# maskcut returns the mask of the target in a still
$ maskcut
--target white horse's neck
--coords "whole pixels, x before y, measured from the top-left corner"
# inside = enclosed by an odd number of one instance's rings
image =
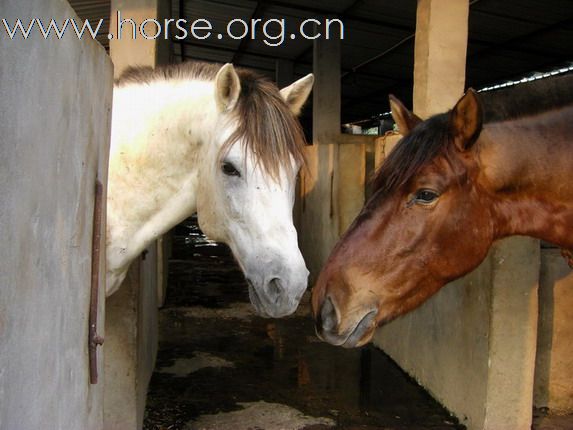
[[[196,210],[198,163],[201,147],[212,140],[210,134],[215,131],[217,114],[213,96],[214,86],[212,82],[202,81],[172,82],[159,81],[149,84],[131,84],[114,88],[110,162],[107,207],[108,279],[108,295],[118,288],[131,261],[147,247],[149,243],[191,214]]]

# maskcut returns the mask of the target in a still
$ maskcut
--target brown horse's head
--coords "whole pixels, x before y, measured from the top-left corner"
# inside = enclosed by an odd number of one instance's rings
[[[450,112],[432,117],[423,122],[408,110],[397,100],[391,97],[392,114],[404,137],[398,144],[378,171],[374,183],[374,193],[357,218],[336,246],[321,273],[313,292],[312,303],[319,336],[331,343],[348,347],[361,346],[369,341],[376,327],[418,306],[448,282],[472,270],[485,258],[494,236],[490,210],[490,197],[480,184],[476,141],[482,128],[482,111],[476,94],[471,89]]]

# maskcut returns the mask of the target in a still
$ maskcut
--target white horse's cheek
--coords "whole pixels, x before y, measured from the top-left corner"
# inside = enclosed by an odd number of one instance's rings
[[[297,257],[299,253],[297,242],[296,233],[292,224],[292,219],[290,203],[290,196],[282,190],[276,190],[272,193],[261,193],[256,200],[253,196],[248,200],[250,204],[245,209],[244,217],[249,229],[252,233],[249,242],[256,242],[257,246],[252,249],[259,249],[260,254],[268,254],[264,256],[260,255],[259,258],[267,263],[273,259],[279,258],[285,262]]]

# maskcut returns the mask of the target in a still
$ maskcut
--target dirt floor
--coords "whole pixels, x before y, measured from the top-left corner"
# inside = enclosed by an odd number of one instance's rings
[[[248,301],[247,286],[228,249],[205,240],[191,220],[176,228],[172,256],[170,262],[167,301],[160,313],[160,341],[157,365],[149,388],[144,430],[197,430],[201,429],[226,430],[313,430],[330,429],[439,430],[465,429],[381,351],[372,347],[348,350],[320,342],[315,336],[307,296],[295,315],[278,321],[257,317]],[[536,430],[561,430],[573,428],[560,426],[558,421],[546,419],[539,410]]]

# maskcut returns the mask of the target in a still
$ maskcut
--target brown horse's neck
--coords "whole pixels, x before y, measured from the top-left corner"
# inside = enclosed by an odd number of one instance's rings
[[[489,124],[485,126],[478,141],[479,164],[482,172],[478,180],[491,194],[494,201],[494,215],[498,238],[515,234],[530,235],[556,244],[566,248],[573,248],[573,106],[563,108],[516,120]]]

